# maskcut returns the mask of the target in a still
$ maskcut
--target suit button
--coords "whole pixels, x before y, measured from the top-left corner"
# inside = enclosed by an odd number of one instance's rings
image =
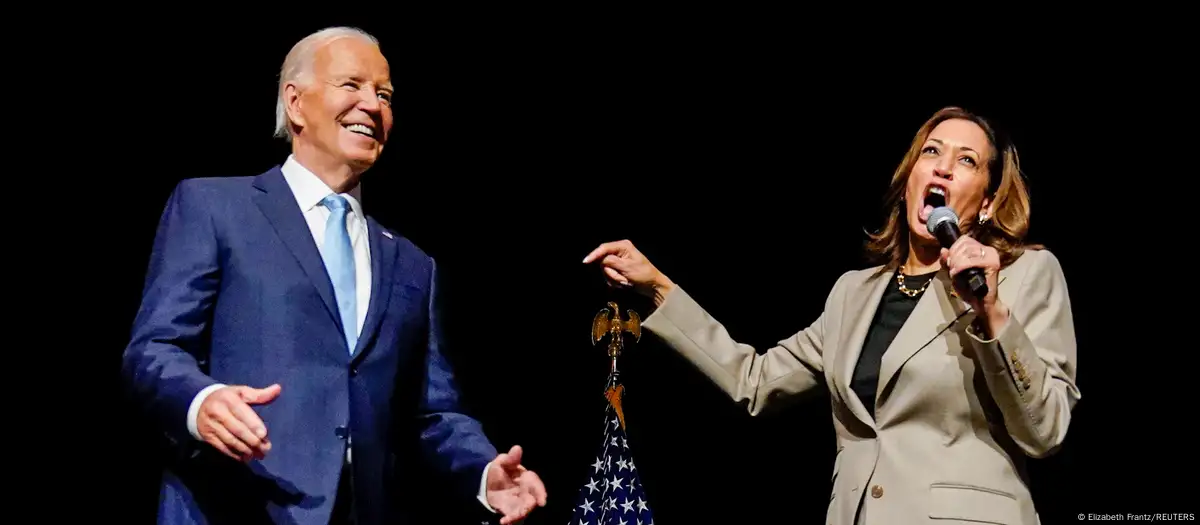
[[[872,497],[877,499],[882,497],[883,493],[883,488],[879,485],[874,485],[871,490]]]
[[[355,377],[358,375],[358,371],[357,368],[351,368],[349,372],[349,373],[351,377]]]
[[[338,426],[335,430],[335,435],[340,439],[345,439],[348,435],[348,428],[345,426]]]

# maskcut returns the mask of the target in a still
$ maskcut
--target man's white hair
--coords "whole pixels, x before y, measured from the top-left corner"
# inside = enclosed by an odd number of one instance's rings
[[[292,131],[286,109],[285,88],[286,84],[294,81],[306,86],[310,82],[315,52],[324,44],[332,40],[345,37],[360,38],[378,47],[379,43],[375,37],[360,29],[352,27],[330,27],[309,35],[295,44],[286,57],[280,72],[276,109],[275,137],[284,138],[290,143],[292,139]]]

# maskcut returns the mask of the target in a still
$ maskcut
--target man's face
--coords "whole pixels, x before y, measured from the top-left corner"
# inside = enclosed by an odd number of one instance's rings
[[[306,85],[294,84],[287,87],[288,106],[300,128],[293,140],[316,150],[331,164],[349,166],[355,174],[363,172],[376,162],[390,133],[393,120],[391,103],[393,94],[388,63],[377,47],[361,39],[346,37],[327,42],[314,54],[310,82]]]

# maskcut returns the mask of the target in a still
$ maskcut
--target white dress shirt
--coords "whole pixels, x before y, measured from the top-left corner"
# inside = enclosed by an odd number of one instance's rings
[[[324,182],[289,156],[281,168],[285,179],[294,195],[316,244],[324,257],[326,224],[331,212],[320,201],[334,193]],[[348,192],[341,194],[350,203],[351,211],[346,217],[346,225],[350,239],[355,262],[357,333],[361,334],[369,303],[372,280],[368,230],[361,205],[361,188],[357,185]]]
[[[290,154],[281,168],[284,177],[293,194],[319,250],[323,252],[326,224],[331,211],[320,202],[334,191]],[[368,230],[361,204],[361,186],[357,185],[342,195],[350,205],[351,209],[346,218],[347,226],[355,261],[357,332],[361,334],[369,304],[372,280]],[[215,384],[200,391],[190,404],[187,416],[187,427],[192,436],[199,440],[203,439],[198,433],[197,424],[199,408],[210,393],[227,385]],[[495,512],[486,501],[486,475],[491,463],[483,471],[478,499],[488,510]],[[347,462],[351,458],[350,447],[347,447]]]

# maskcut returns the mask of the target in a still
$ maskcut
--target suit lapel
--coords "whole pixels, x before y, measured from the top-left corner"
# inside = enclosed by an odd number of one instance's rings
[[[278,166],[255,179],[254,186],[262,192],[254,195],[253,200],[271,224],[280,238],[298,262],[318,293],[327,310],[338,329],[342,329],[340,317],[334,295],[332,284],[312,235],[291,191],[287,184]]]
[[[354,361],[360,360],[373,339],[377,334],[381,321],[389,303],[392,286],[393,269],[397,251],[396,240],[383,237],[381,228],[373,219],[367,218],[368,233],[371,256],[372,280],[368,311],[353,356]]]
[[[851,388],[854,371],[870,326],[889,281],[887,273],[870,278],[847,299],[845,306],[856,310],[848,316],[849,322],[843,325],[848,332],[842,334],[842,347],[846,350],[839,353],[837,368],[838,378],[841,385],[840,393],[851,410],[862,421],[873,428],[874,421],[867,409]]]
[[[949,312],[951,305],[949,294],[946,290],[947,279],[943,279],[944,271],[936,274],[935,279],[921,296],[916,305],[884,353],[881,360],[876,396],[882,402],[882,396],[886,386],[898,371],[900,367],[950,325],[956,315]]]
[[[974,313],[968,303],[955,294],[951,280],[946,270],[936,273],[935,282],[930,285],[882,357],[878,385],[876,395],[882,402],[884,389],[906,362],[945,331],[960,322],[971,323],[974,319]],[[1005,282],[1002,274],[998,280],[998,284]]]

